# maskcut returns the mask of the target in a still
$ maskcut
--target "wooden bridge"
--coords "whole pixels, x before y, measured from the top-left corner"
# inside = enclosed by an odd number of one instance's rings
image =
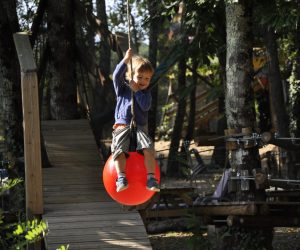
[[[53,250],[57,249],[60,245],[69,245],[69,250],[82,249],[152,249],[142,220],[137,211],[123,211],[122,206],[111,200],[104,188],[102,181],[102,170],[104,163],[101,159],[91,130],[87,120],[73,120],[69,121],[46,121],[42,123],[42,131],[46,144],[48,154],[52,167],[43,169],[43,186],[44,208],[43,219],[47,221],[49,229],[45,242],[46,249]]]

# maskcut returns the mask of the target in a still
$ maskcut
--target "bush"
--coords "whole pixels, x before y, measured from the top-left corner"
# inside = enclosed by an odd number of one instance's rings
[[[13,220],[9,219],[10,211],[3,211],[3,203],[0,209],[0,249],[10,249],[14,250],[21,249],[26,249],[27,244],[33,243],[39,241],[43,238],[47,231],[47,224],[43,221],[39,221],[36,219],[23,222],[18,219],[17,216]],[[8,179],[8,176],[2,175],[1,176],[6,178],[1,178],[0,187],[0,197],[2,198],[9,194],[9,190],[15,186],[19,185],[23,181],[20,179]]]

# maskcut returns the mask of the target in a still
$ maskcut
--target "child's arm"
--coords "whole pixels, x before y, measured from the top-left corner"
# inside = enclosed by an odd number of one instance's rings
[[[114,87],[117,94],[119,90],[119,87],[120,83],[124,81],[125,77],[125,74],[127,70],[127,65],[130,61],[130,58],[131,60],[133,54],[132,49],[128,49],[124,57],[121,62],[117,65],[113,73],[113,79]]]

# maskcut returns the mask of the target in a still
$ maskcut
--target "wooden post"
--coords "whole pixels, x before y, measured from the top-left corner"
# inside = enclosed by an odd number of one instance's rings
[[[25,169],[25,178],[26,200],[26,214],[28,219],[31,219],[35,215],[39,215],[43,214],[43,204],[42,181],[41,155],[40,142],[40,129],[39,108],[38,87],[38,83],[36,70],[36,66],[28,36],[26,33],[14,33],[14,40],[19,60],[21,71],[21,83],[22,95],[23,117],[24,145]]]

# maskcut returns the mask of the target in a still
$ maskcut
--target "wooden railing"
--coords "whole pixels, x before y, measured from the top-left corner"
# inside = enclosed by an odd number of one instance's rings
[[[41,164],[40,131],[39,106],[38,89],[38,83],[36,70],[36,66],[33,55],[28,36],[26,33],[16,33],[14,36],[14,41],[17,52],[21,70],[21,81],[23,116],[24,147],[25,169],[26,208],[26,212],[27,218],[31,218],[33,216],[43,214],[42,171]]]

